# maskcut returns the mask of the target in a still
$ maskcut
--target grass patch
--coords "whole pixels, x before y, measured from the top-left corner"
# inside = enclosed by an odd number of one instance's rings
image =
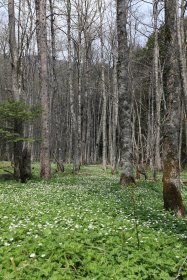
[[[139,182],[136,187],[122,188],[118,185],[119,177],[110,175],[110,170],[104,172],[100,166],[84,166],[78,174],[72,174],[70,166],[66,168],[66,172],[62,174],[55,173],[52,180],[48,183],[40,180],[36,177],[39,166],[35,165],[35,178],[26,184],[21,184],[14,182],[8,182],[0,183],[0,218],[1,222],[0,233],[0,279],[18,279],[22,280],[45,279],[57,280],[82,279],[99,279],[103,280],[113,279],[117,280],[130,279],[168,280],[176,277],[179,269],[187,256],[187,219],[176,219],[170,214],[163,211],[162,192],[161,184]],[[186,262],[181,270],[180,279],[187,279],[187,265]],[[183,187],[183,194],[186,205],[187,199],[187,193]]]

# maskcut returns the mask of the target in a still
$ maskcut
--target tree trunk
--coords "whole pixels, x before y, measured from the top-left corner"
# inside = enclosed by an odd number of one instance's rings
[[[112,158],[111,162],[112,170],[112,174],[114,174],[116,170],[116,165],[117,149],[117,145],[116,141],[117,133],[118,113],[118,96],[117,77],[117,54],[115,51],[113,59],[113,90],[112,109],[112,113],[113,111],[112,118]]]
[[[103,10],[103,5],[102,0],[98,0],[98,6],[100,21],[99,33],[101,48],[101,83],[103,102],[103,109],[102,128],[102,164],[104,169],[106,169],[107,159],[107,145],[106,140],[107,142],[106,135],[107,137],[106,130],[106,112],[107,100],[106,95],[105,76],[105,67],[104,62],[105,64],[104,55],[104,43],[103,24],[103,13],[102,8]]]
[[[12,94],[12,98],[18,102],[21,98],[21,87],[19,87],[19,78],[20,76],[18,64],[18,54],[16,38],[15,29],[15,19],[14,0],[9,0],[8,3],[9,25],[9,43],[11,59],[11,78]],[[14,142],[14,147],[13,151],[14,157],[14,176],[16,180],[20,180],[20,174],[21,162],[23,143],[22,141],[16,141],[18,142]],[[14,124],[14,133],[15,133],[21,137],[23,136],[23,124],[22,120],[15,119]]]
[[[182,89],[184,104],[184,113],[185,117],[187,113],[187,75],[186,50],[185,25],[184,19],[186,7],[186,1],[182,0],[180,4],[180,9],[179,8],[179,4],[177,0],[176,1],[176,5],[177,25],[178,44],[179,50],[179,58],[180,74]],[[184,119],[185,121],[185,131],[187,131],[186,128],[186,116]],[[187,133],[186,135],[186,144],[187,142]],[[187,143],[186,145],[186,152],[187,150]],[[182,135],[182,131],[181,129],[181,133]],[[181,141],[182,143],[182,138]]]
[[[46,15],[46,0],[35,0],[36,18],[36,25],[37,39],[38,49],[40,68],[40,88],[42,111],[41,135],[42,138],[41,147],[40,159],[41,163],[41,177],[44,179],[49,179],[51,176],[50,152],[49,129],[49,102],[48,77],[49,79],[48,73],[48,69],[47,46],[47,38]]]
[[[154,61],[153,65],[154,69],[154,90],[156,98],[156,107],[155,126],[155,153],[154,168],[157,171],[161,170],[161,166],[160,147],[160,119],[161,99],[161,85],[159,71],[159,54],[158,35],[158,29],[157,25],[158,17],[158,0],[154,0],[153,5],[153,9],[154,29]]]
[[[57,164],[57,170],[62,171],[64,170],[63,157],[63,153],[62,144],[63,142],[61,138],[60,129],[60,115],[59,104],[56,102],[54,105],[54,100],[57,100],[58,96],[58,82],[57,78],[56,61],[56,41],[55,24],[55,20],[54,11],[55,1],[53,0],[49,0],[50,10],[50,19],[51,39],[51,57],[52,55],[51,62],[51,94],[52,92],[51,97],[52,101],[50,102],[51,104],[51,125],[53,126],[53,122],[54,120],[54,125],[50,130],[53,136],[54,134],[55,136],[54,143],[54,147],[53,155],[54,153],[54,158]]]
[[[13,148],[14,154],[14,177],[17,181],[18,180],[20,179],[21,171],[22,152],[23,146],[23,141],[17,141],[15,142],[14,143],[14,150]],[[15,132],[17,136],[22,137],[23,129],[23,122],[20,120],[14,120],[14,134]]]
[[[177,23],[177,32],[178,38],[179,56],[179,61],[181,81],[183,94],[184,99],[185,103],[185,110],[187,114],[187,68],[186,57],[185,38],[184,22],[185,10],[185,1],[183,0],[181,2],[181,13],[179,17],[179,13],[178,0],[176,0],[176,6],[175,4],[176,9]]]
[[[31,168],[31,148],[30,144],[27,144],[24,148],[22,152],[21,164],[20,175],[21,182],[24,183],[29,179],[31,178],[32,169]]]
[[[124,0],[117,0],[117,24],[118,46],[118,81],[119,103],[119,120],[120,124],[121,156],[121,168],[122,166],[120,182],[123,185],[127,185],[135,182],[134,178],[133,169],[132,146],[132,135],[131,112],[132,98],[131,94],[129,90],[129,75],[128,71],[129,59],[129,53],[127,33],[127,25],[128,5],[128,1]]]
[[[12,91],[12,96],[15,100],[19,101],[21,97],[19,85],[18,80],[18,59],[17,46],[15,30],[15,19],[14,0],[9,0],[8,3],[9,22],[9,41],[11,60],[11,65]]]
[[[165,71],[165,80],[164,80],[166,88],[168,100],[168,105],[165,124],[164,125],[163,148],[163,190],[164,208],[167,210],[171,210],[178,216],[185,216],[185,211],[179,187],[180,186],[179,161],[178,156],[180,120],[179,121],[180,99],[180,77],[179,73],[178,52],[177,32],[176,11],[176,0],[165,0],[165,32],[166,36],[165,38],[165,42],[167,53]]]
[[[78,121],[76,117],[74,97],[73,88],[73,77],[72,58],[72,47],[71,28],[71,4],[70,0],[67,0],[67,26],[68,46],[68,80],[69,90],[70,104],[71,120],[73,136],[73,169],[74,171],[78,171],[80,168],[80,158],[78,140]]]

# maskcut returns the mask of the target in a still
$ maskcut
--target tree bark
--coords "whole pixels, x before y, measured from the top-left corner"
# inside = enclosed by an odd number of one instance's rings
[[[14,0],[9,0],[8,3],[9,25],[9,43],[11,59],[11,74],[12,98],[18,102],[21,98],[21,88],[19,85],[19,78],[20,76],[18,64],[18,54],[16,37],[15,28],[15,13],[14,4],[15,6]],[[14,176],[16,180],[19,180],[20,178],[21,158],[22,156],[23,141],[16,141],[18,142],[14,142],[13,148],[14,160]],[[22,120],[16,119],[14,121],[14,133],[15,133],[21,137],[23,136],[23,124]]]
[[[15,29],[15,17],[14,0],[9,0],[8,3],[9,22],[9,41],[11,60],[11,65],[12,91],[13,98],[18,101],[20,100],[21,94],[18,81],[18,60],[17,45]]]
[[[154,90],[156,98],[156,107],[155,126],[155,158],[154,163],[156,170],[157,171],[161,170],[161,165],[160,146],[160,123],[161,117],[160,119],[161,101],[161,84],[159,72],[159,54],[158,35],[158,28],[157,24],[158,18],[158,0],[154,0],[153,5],[153,18],[154,24],[153,22],[154,32],[154,61],[153,65],[154,69]]]
[[[46,0],[35,0],[36,18],[36,27],[37,39],[39,59],[40,69],[40,90],[42,110],[41,136],[42,137],[41,148],[40,158],[41,166],[41,177],[44,179],[50,179],[51,175],[50,153],[49,128],[49,100],[48,69],[47,46],[47,38],[46,15]]]
[[[167,210],[171,210],[178,216],[185,216],[185,210],[182,199],[181,193],[179,188],[180,184],[179,163],[178,155],[180,122],[179,118],[180,102],[180,79],[178,57],[177,27],[176,14],[176,0],[165,0],[165,42],[167,53],[165,71],[165,86],[167,93],[168,100],[168,104],[165,124],[164,125],[163,148],[163,190],[164,208]]]
[[[184,23],[185,9],[185,2],[186,1],[182,0],[180,5],[181,7],[181,12],[179,16],[179,12],[178,1],[176,0],[176,7],[177,25],[178,44],[179,50],[179,61],[181,80],[183,95],[185,103],[185,110],[187,114],[187,69],[186,56],[185,37]]]
[[[127,185],[135,182],[134,178],[133,169],[132,146],[131,108],[132,102],[132,98],[131,94],[129,90],[129,75],[128,71],[129,59],[129,53],[127,33],[127,24],[128,4],[128,0],[117,0],[117,24],[118,46],[118,68],[117,72],[118,80],[119,104],[119,117],[120,129],[121,161],[121,168],[122,166],[120,182],[123,185]]]
[[[77,172],[80,168],[80,157],[79,148],[78,123],[78,119],[76,116],[75,103],[73,89],[73,80],[72,51],[72,47],[71,28],[71,1],[67,0],[67,26],[68,46],[68,80],[69,90],[70,104],[71,120],[73,136],[73,170]],[[79,88],[78,91],[79,93]]]
[[[50,102],[51,106],[51,126],[52,126],[50,130],[51,134],[55,136],[54,140],[55,144],[53,147],[54,151],[53,152],[55,161],[57,162],[57,170],[62,171],[64,170],[63,157],[63,140],[61,139],[60,126],[60,115],[59,104],[55,103],[55,99],[56,101],[58,97],[58,85],[56,63],[57,65],[56,42],[55,21],[55,10],[54,12],[55,1],[53,0],[49,0],[50,12],[50,18],[51,40],[51,91],[51,99],[52,101]],[[54,125],[53,127],[53,123],[54,121]]]
[[[186,58],[187,60],[186,53],[186,49],[185,23],[184,19],[186,7],[186,1],[182,0],[180,4],[179,6],[179,4],[177,0],[176,1],[176,6],[177,26],[178,43],[179,53],[179,60],[180,74],[182,89],[184,104],[184,115],[186,115],[187,111],[187,67]],[[186,118],[184,118],[185,120],[185,132],[186,130]],[[182,144],[182,135],[181,137],[181,146]],[[182,128],[181,130],[181,135],[182,133]],[[180,155],[180,159],[181,159],[181,153]],[[187,137],[186,135],[186,139],[187,141]],[[187,149],[187,145],[186,143],[186,147]],[[180,164],[180,160],[179,161]]]
[[[117,146],[117,140],[116,142],[117,134],[118,115],[118,95],[117,76],[117,55],[116,51],[115,51],[113,59],[113,90],[112,109],[112,157],[111,162],[112,170],[112,174],[114,174],[116,170]]]
[[[32,175],[31,162],[31,147],[28,143],[24,148],[22,152],[21,164],[20,175],[21,182],[24,183],[28,180],[26,179],[30,179]]]
[[[103,109],[102,128],[102,164],[104,169],[106,169],[107,159],[107,145],[106,122],[106,113],[107,99],[106,95],[105,76],[105,67],[104,62],[105,64],[104,55],[104,43],[103,24],[103,10],[102,12],[103,6],[103,2],[102,0],[98,0],[98,6],[100,22],[99,33],[101,48],[101,52],[100,50],[101,56],[101,84],[103,103]]]

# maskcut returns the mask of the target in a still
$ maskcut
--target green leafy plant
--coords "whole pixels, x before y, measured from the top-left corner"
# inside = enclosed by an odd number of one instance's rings
[[[13,142],[25,141],[29,142],[34,141],[30,138],[26,138],[21,135],[21,136],[17,133],[14,130],[14,124],[16,121],[20,121],[25,122],[32,121],[38,117],[41,113],[41,106],[32,106],[22,101],[8,100],[0,104],[0,113],[2,122],[0,128],[0,137],[6,141]]]
[[[119,176],[111,175],[109,169],[104,173],[101,166],[86,166],[82,168],[78,175],[70,173],[71,166],[67,165],[64,174],[55,174],[52,180],[48,182],[39,180],[39,163],[35,167],[34,179],[23,185],[16,182],[8,182],[0,183],[0,217],[1,221],[0,234],[0,279],[17,279],[21,280],[48,279],[89,279],[120,279],[127,279],[166,280],[175,279],[179,273],[178,279],[187,279],[187,265],[184,261],[187,254],[187,234],[186,229],[187,219],[179,219],[164,211],[162,203],[162,189],[159,183],[141,182],[133,188],[123,188],[118,184]],[[135,222],[138,226],[139,250],[137,246],[137,234]],[[183,194],[185,198],[187,192],[184,187]],[[14,264],[10,261],[13,257]]]

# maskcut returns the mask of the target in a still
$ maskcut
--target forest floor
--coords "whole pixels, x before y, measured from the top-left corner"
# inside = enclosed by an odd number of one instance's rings
[[[35,177],[25,185],[13,181],[7,182],[0,182],[0,280],[18,279],[25,280],[43,279],[58,280],[82,279],[117,280],[138,280],[145,279],[154,280],[187,279],[187,219],[178,219],[163,210],[162,191],[161,183],[157,183],[141,181],[135,186],[123,188],[119,185],[119,175],[111,175],[109,168],[105,173],[100,166],[84,166],[77,175],[71,173],[70,168],[63,174],[55,174],[50,182],[41,181],[36,175],[38,170],[38,165],[35,165]],[[187,187],[183,187],[182,192],[185,203],[187,207]]]

